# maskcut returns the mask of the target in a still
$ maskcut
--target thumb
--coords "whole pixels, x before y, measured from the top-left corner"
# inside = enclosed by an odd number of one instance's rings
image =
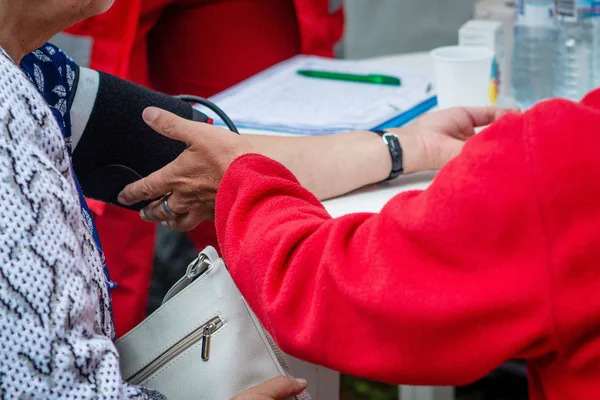
[[[260,395],[277,400],[283,400],[289,397],[295,396],[301,393],[306,389],[307,383],[305,379],[296,379],[285,376],[281,376],[272,379],[250,390],[255,394]]]
[[[189,145],[194,135],[194,132],[198,132],[199,123],[182,118],[172,113],[156,107],[147,107],[143,112],[142,117],[148,126],[158,133],[172,139],[183,142]]]

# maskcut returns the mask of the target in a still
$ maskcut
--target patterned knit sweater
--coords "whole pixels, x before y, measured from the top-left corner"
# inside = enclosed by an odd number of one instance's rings
[[[71,399],[162,399],[160,394],[126,384],[120,377],[118,355],[111,338],[113,334],[110,300],[100,254],[82,216],[70,160],[61,131],[49,108],[32,83],[12,61],[0,52],[0,398]]]

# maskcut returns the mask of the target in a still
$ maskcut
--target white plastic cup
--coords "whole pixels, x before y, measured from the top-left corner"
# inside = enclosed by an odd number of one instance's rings
[[[492,80],[492,68],[494,57],[494,52],[486,47],[468,46],[449,46],[435,49],[430,53],[434,60],[434,66],[439,109],[445,109],[458,106],[468,107],[483,106],[488,106],[492,104],[492,99],[490,93],[490,87]]]

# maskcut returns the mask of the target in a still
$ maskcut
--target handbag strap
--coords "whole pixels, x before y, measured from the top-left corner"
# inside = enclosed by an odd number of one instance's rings
[[[188,266],[186,270],[186,274],[176,282],[166,294],[161,304],[162,306],[168,301],[187,287],[208,270],[211,265],[219,259],[218,253],[214,248],[209,246],[202,251],[195,260],[192,261]]]

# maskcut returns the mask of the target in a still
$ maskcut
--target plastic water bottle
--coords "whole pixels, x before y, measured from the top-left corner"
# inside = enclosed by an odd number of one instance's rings
[[[514,46],[511,69],[511,83],[514,99],[518,106],[524,109],[531,107],[538,101],[553,97],[555,88],[557,52],[557,33],[556,22],[553,14],[554,0],[519,0],[515,23]]]
[[[592,55],[591,80],[591,89],[600,88],[600,17],[597,15],[592,21],[592,48],[593,46]]]
[[[576,101],[580,100],[587,92],[593,88],[600,74],[598,71],[600,52],[598,33],[598,21],[600,14],[600,1],[588,0],[557,0],[556,5],[556,12],[558,21],[559,35],[558,43],[559,49],[559,74],[556,87],[557,95]]]

